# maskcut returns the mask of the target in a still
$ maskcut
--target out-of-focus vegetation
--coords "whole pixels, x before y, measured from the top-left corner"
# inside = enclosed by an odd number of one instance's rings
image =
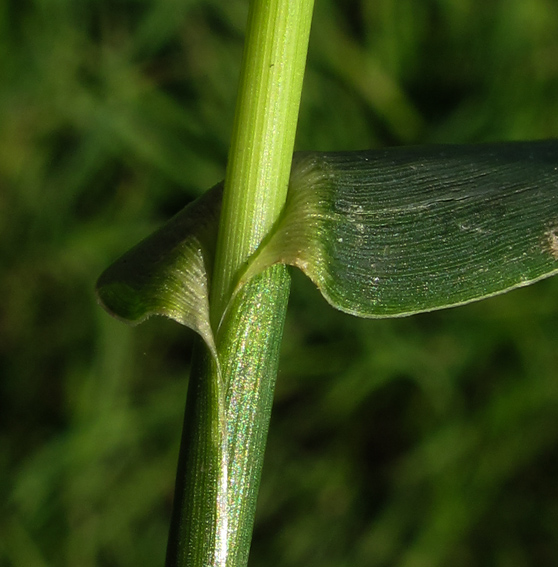
[[[0,565],[19,567],[137,567],[163,564],[193,333],[162,319],[131,329],[111,319],[94,303],[93,286],[98,273],[112,260],[224,175],[248,0],[8,0],[0,4],[0,496]],[[250,565],[281,566],[513,567],[558,565],[558,277],[480,304],[400,320],[362,321],[333,311],[306,280],[295,274]],[[336,0],[317,0],[298,136],[299,149],[338,150],[433,142],[452,143],[554,137],[558,136],[558,4],[553,0]]]

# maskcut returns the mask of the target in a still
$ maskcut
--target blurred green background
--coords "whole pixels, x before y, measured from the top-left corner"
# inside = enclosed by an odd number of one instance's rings
[[[97,276],[111,261],[224,175],[248,0],[6,0],[0,4],[0,456],[0,566],[149,567],[163,564],[193,334],[166,320],[154,320],[134,329],[110,319],[96,304],[92,289]],[[558,277],[480,304],[398,320],[364,321],[333,311],[305,279],[295,272],[251,559],[251,566],[521,567],[558,565]],[[558,137],[558,3],[551,0],[317,0],[297,143],[299,149],[340,150],[435,142],[453,143]]]

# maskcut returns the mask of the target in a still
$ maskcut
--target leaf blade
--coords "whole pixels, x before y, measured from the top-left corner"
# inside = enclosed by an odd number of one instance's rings
[[[222,183],[208,191],[197,200],[186,207],[171,219],[161,228],[124,254],[103,272],[97,282],[96,292],[99,303],[113,316],[130,324],[139,324],[154,315],[162,315],[191,328],[201,335],[212,353],[217,358],[214,337],[209,321],[209,289],[210,271],[214,254],[216,238],[216,230],[221,205]]]
[[[304,153],[295,156],[288,199],[284,213],[270,236],[253,257],[238,285],[268,265],[279,262],[297,266],[311,278],[329,303],[340,310],[362,317],[395,317],[468,303],[529,284],[558,272],[558,141],[541,141],[467,146],[435,146],[339,153]]]
[[[234,294],[251,278],[277,262],[299,267],[317,286],[327,301],[337,309],[357,316],[375,318],[402,316],[469,303],[535,282],[558,272],[558,140],[463,146],[432,146],[395,148],[357,152],[295,153],[287,202],[279,220],[240,272]],[[170,220],[165,226],[125,254],[103,273],[97,284],[98,299],[109,313],[134,325],[153,315],[164,315],[198,331],[216,358],[215,341],[209,318],[209,286],[222,193],[220,184]]]

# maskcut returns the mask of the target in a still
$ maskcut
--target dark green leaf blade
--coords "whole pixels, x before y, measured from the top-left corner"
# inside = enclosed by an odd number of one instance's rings
[[[221,206],[222,186],[220,183],[177,214],[160,229],[135,246],[112,264],[100,277],[97,283],[96,291],[100,304],[112,315],[128,323],[137,324],[154,315],[163,315],[191,328],[200,334],[212,352],[216,353],[213,334],[209,321],[209,276],[214,255],[217,224]]]
[[[266,241],[255,254],[240,279],[239,285],[270,264],[281,262],[299,267],[315,282],[326,299],[338,309],[362,317],[402,316],[461,304],[491,296],[548,277],[558,271],[558,141],[541,141],[467,146],[441,146],[396,148],[373,151],[338,153],[304,153],[295,155],[288,199],[283,216]]]

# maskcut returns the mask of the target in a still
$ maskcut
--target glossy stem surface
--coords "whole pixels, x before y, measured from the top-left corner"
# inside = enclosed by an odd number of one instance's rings
[[[223,326],[223,336],[219,348],[222,375],[232,377],[225,388],[215,363],[200,338],[190,380],[183,436],[180,452],[174,503],[166,562],[167,567],[242,567],[247,564],[278,364],[279,353],[290,287],[290,278],[286,266],[276,265],[254,278],[236,297]]]

